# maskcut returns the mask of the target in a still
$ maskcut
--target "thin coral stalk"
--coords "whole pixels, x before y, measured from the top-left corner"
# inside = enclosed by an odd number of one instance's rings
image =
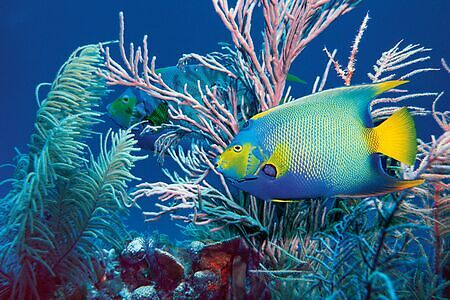
[[[433,199],[434,197],[433,210],[434,222],[433,226],[435,243],[434,246],[434,269],[435,275],[440,275],[441,269],[440,261],[442,249],[441,248],[441,239],[440,226],[439,221],[441,216],[439,210],[440,207],[441,193],[443,189],[441,185],[437,184],[435,188],[434,194]]]
[[[152,96],[169,102],[169,114],[171,119],[187,125],[211,140],[215,149],[220,152],[227,146],[228,142],[239,130],[238,121],[235,117],[238,112],[227,110],[223,99],[219,98],[216,88],[204,87],[198,82],[198,91],[201,99],[196,99],[189,93],[186,84],[183,92],[178,92],[164,82],[160,74],[156,74],[155,67],[156,58],[149,59],[147,40],[147,35],[143,39],[143,45],[135,50],[134,44],[130,44],[130,48],[128,56],[124,44],[124,17],[121,11],[120,16],[120,30],[119,43],[120,51],[125,67],[124,68],[110,56],[109,48],[101,48],[105,55],[107,72],[99,70],[99,74],[105,78],[110,85],[118,85],[133,86],[142,90]],[[212,56],[204,56],[190,54],[186,58],[194,58],[207,67],[217,71],[223,72],[234,78],[236,76]],[[187,107],[196,116],[190,116],[185,112]],[[236,111],[238,105],[232,105]],[[138,70],[142,70],[142,75]]]
[[[324,50],[329,59],[334,65],[335,69],[339,76],[343,79],[346,86],[350,86],[353,75],[355,71],[356,58],[361,40],[365,31],[367,27],[367,23],[369,19],[369,15],[367,13],[361,24],[357,34],[354,40],[348,60],[347,66],[344,71],[338,61],[334,59],[334,55],[332,55],[325,47]]]
[[[214,7],[226,27],[230,31],[233,42],[241,55],[241,63],[247,71],[246,75],[253,84],[256,93],[262,110],[278,105],[283,98],[286,77],[293,62],[306,46],[337,18],[351,9],[355,1],[335,1],[332,4],[329,0],[319,1],[306,0],[280,1],[276,0],[272,1],[266,0],[261,1],[265,23],[264,36],[264,43],[261,60],[258,56],[251,34],[251,23],[254,10],[257,5],[258,0],[238,0],[234,8],[230,8],[226,0],[213,0]]]
[[[322,77],[318,76],[317,76],[313,86],[311,94],[312,93],[314,93],[319,92],[323,90],[326,83],[331,65],[333,63],[335,55],[336,55],[337,51],[335,48],[331,54],[330,54],[327,65],[326,66],[322,75]],[[320,85],[319,83],[320,80]]]
[[[441,58],[441,63],[445,71],[448,71],[446,72],[450,73],[450,69],[446,62],[444,58]]]

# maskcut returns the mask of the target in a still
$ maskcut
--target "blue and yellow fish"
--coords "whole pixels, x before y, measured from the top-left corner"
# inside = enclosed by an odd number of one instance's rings
[[[118,98],[107,106],[108,115],[122,128],[128,128],[139,122],[147,121],[152,125],[158,126],[168,122],[168,106],[166,102],[151,96],[144,92],[136,88],[127,88]],[[181,67],[174,66],[157,69],[156,73],[160,74],[165,83],[178,92],[184,92],[185,84],[189,94],[200,101],[201,97],[198,90],[198,80],[202,86],[217,87],[219,91],[223,91],[229,86],[233,84],[232,79],[222,72],[212,70],[203,66],[193,65],[186,65]],[[235,80],[235,86],[239,97],[251,98],[251,91],[245,87],[241,82]],[[191,111],[184,111],[193,118],[196,112]]]
[[[265,111],[253,117],[218,158],[216,164],[218,171],[222,173],[239,188],[264,200],[287,201],[318,197],[341,196],[357,197],[384,194],[412,187],[421,184],[424,180],[401,180],[387,175],[382,168],[380,160],[380,153],[409,165],[414,164],[417,151],[416,133],[413,118],[405,107],[400,109],[378,126],[374,127],[368,108],[372,98],[381,93],[404,83],[406,81],[389,81],[383,83],[333,89],[310,95]]]
[[[107,106],[108,115],[121,127],[125,129],[130,127],[142,121],[148,121],[150,125],[158,126],[168,121],[168,106],[166,102],[157,99],[136,88],[127,88],[118,98]]]
[[[245,103],[251,103],[250,99],[254,99],[251,89],[245,86],[240,80],[236,80],[231,78],[223,72],[216,71],[200,65],[186,65],[181,67],[173,66],[157,69],[156,73],[160,74],[165,83],[178,92],[184,92],[185,85],[187,85],[187,92],[195,98],[201,101],[201,96],[198,90],[198,81],[201,86],[217,87],[219,91],[226,93],[228,87],[233,86],[236,90],[238,99],[245,98]],[[108,115],[122,128],[128,128],[142,121],[147,121],[152,125],[158,126],[168,121],[168,107],[167,103],[149,95],[142,91],[136,88],[127,88],[118,98],[107,106]],[[289,73],[287,80],[296,83],[305,83],[301,79]],[[191,117],[194,117],[195,113],[190,111]]]

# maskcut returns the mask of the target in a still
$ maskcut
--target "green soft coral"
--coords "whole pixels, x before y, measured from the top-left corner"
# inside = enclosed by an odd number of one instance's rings
[[[123,226],[119,215],[122,211],[121,197],[126,197],[126,183],[134,178],[130,171],[138,157],[132,155],[136,143],[130,131],[121,131],[117,134],[108,134],[101,146],[99,157],[95,160],[92,154],[87,159],[85,154],[90,151],[85,142],[93,133],[92,126],[100,122],[99,113],[95,111],[101,100],[108,92],[104,81],[97,73],[103,66],[103,59],[96,44],[78,48],[61,68],[46,98],[40,105],[35,126],[35,131],[31,138],[29,155],[20,154],[10,192],[2,201],[11,208],[6,224],[0,232],[1,240],[6,241],[0,251],[1,275],[0,296],[18,299],[34,299],[47,297],[63,284],[70,283],[75,285],[95,280],[95,266],[99,259],[97,254],[98,242],[116,246],[123,237]]]

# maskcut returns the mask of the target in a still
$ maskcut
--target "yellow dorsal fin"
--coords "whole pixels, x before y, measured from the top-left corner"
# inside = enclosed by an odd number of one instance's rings
[[[378,95],[382,93],[392,89],[398,86],[410,82],[406,80],[393,80],[391,81],[387,81],[375,84],[375,90],[376,88],[375,95]]]
[[[391,116],[377,127],[369,129],[369,135],[368,135],[370,147],[372,152],[381,153],[409,165],[413,165],[416,157],[417,151],[416,131],[413,118],[405,106],[397,111]]]

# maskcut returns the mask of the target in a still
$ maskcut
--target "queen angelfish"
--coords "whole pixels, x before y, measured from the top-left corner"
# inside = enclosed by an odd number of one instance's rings
[[[217,159],[216,164],[217,169],[239,188],[263,200],[288,201],[320,197],[338,196],[359,197],[384,194],[420,185],[424,180],[401,180],[387,175],[382,168],[380,160],[380,153],[409,165],[414,165],[417,150],[416,133],[413,119],[405,106],[375,128],[368,110],[371,100],[376,96],[407,81],[389,81],[384,83],[339,88],[325,91],[307,96],[262,112],[252,117],[232,142]]]

